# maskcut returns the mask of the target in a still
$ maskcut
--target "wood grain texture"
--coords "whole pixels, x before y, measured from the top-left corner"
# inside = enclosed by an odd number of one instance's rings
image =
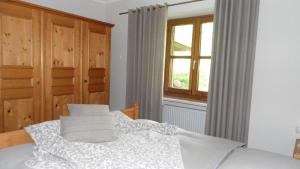
[[[34,141],[32,139],[24,129],[20,129],[22,130],[11,131],[13,132],[8,132],[0,134],[0,149],[1,149],[5,148],[22,144],[31,143]]]
[[[82,63],[83,83],[82,89],[83,91],[83,102],[93,104],[97,103],[102,104],[109,104],[109,96],[110,70],[109,72],[110,66],[110,46],[111,30],[103,26],[85,22],[83,25],[83,58]]]
[[[34,142],[33,141],[26,131],[23,129],[21,130],[20,130],[4,133],[0,134],[0,149],[1,149],[5,148],[22,144],[30,143]],[[139,115],[139,107],[138,103],[135,103],[132,107],[126,108],[122,110],[121,111],[133,119],[137,119]]]
[[[52,78],[73,78],[75,75],[75,68],[71,67],[66,67],[68,68],[62,67],[60,68],[54,68],[50,69],[52,70]]]
[[[0,71],[0,75],[2,79],[22,79],[27,78],[29,79],[33,77],[33,68],[31,67],[15,66],[1,66]],[[1,55],[2,57],[4,56],[2,55]]]
[[[16,101],[16,99],[33,98],[34,90],[33,86],[28,88],[24,88],[12,89],[3,89],[1,92],[1,97],[3,104],[5,101],[6,100],[15,99]],[[22,108],[21,106],[20,108]]]
[[[89,105],[90,104],[106,104],[104,103],[103,103],[105,99],[105,97],[104,92],[90,92],[88,100]]]
[[[44,18],[46,27],[45,34],[45,59],[44,57],[45,65],[45,98],[46,120],[57,119],[61,115],[65,115],[66,104],[71,103],[80,103],[81,97],[81,56],[82,58],[81,49],[81,21],[76,19],[67,17],[63,17],[59,15],[50,13],[46,13]],[[68,85],[59,85],[58,82],[73,82]]]
[[[41,107],[41,87],[40,83],[41,77],[41,56],[40,58],[41,50],[41,12],[37,10],[25,6],[12,4],[10,1],[0,1],[0,80],[0,133],[2,132],[16,130],[33,123],[37,123],[40,121]]]
[[[74,101],[74,95],[62,95],[60,96],[54,96],[53,99],[53,118],[51,119],[59,119],[60,116],[68,116],[69,114],[68,107],[67,109],[67,104],[75,102]]]
[[[131,118],[134,119],[138,119],[139,117],[139,112],[140,108],[138,103],[136,102],[135,102],[132,107],[124,109],[121,110],[121,111]]]
[[[58,25],[53,24],[53,31],[52,29],[53,37],[53,50],[53,67],[74,67],[74,41],[76,37],[74,37],[74,27],[68,28],[70,27]]]
[[[5,15],[3,16],[2,17],[2,26],[3,24],[2,30],[4,34],[3,39],[2,47],[3,53],[2,52],[3,58],[3,65],[13,65],[28,66],[32,66],[32,59],[33,61],[32,54],[32,21],[33,20],[29,19],[20,18],[12,16]]]
[[[86,103],[109,104],[110,68],[110,54],[111,32],[112,24],[72,15],[66,13],[21,2],[12,0],[2,0],[0,3],[0,133],[18,129],[33,123],[38,123],[47,120],[57,119],[61,115],[66,115],[66,104],[71,103]],[[8,110],[14,110],[13,114]]]
[[[33,84],[32,85],[32,80],[30,79],[3,79],[2,82],[2,89],[7,89],[22,88],[28,88],[32,86]]]
[[[34,115],[33,112],[34,104],[33,106],[33,101],[32,97],[27,99],[8,100],[4,101],[4,130],[7,131],[12,131],[21,129],[25,126],[29,125],[33,123],[33,119],[32,119]]]
[[[297,139],[295,145],[294,151],[293,158],[296,159],[300,160],[300,139]]]
[[[106,72],[105,68],[90,68],[89,71],[89,77],[88,92],[92,95],[96,93],[97,92],[103,92],[103,97],[101,98],[102,102],[105,102],[105,98],[104,94],[106,90],[105,85],[106,84],[105,81]],[[92,99],[97,99],[95,98],[91,99],[91,95],[90,97],[90,103],[94,103],[96,101]]]

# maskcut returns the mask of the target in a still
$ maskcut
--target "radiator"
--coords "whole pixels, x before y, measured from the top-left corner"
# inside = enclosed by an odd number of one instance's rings
[[[164,99],[163,105],[162,120],[163,122],[176,125],[177,126],[186,130],[187,130],[199,133],[204,133],[205,122],[206,108],[206,104],[196,103],[188,101],[180,101],[173,99]]]

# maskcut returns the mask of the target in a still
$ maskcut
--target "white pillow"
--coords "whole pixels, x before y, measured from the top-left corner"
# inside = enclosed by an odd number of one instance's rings
[[[109,107],[108,105],[92,104],[68,104],[68,109],[70,113],[70,116],[95,116],[103,114],[109,113]]]

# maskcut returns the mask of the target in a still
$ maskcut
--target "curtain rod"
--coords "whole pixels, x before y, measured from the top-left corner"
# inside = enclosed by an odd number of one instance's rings
[[[205,0],[192,0],[188,1],[176,3],[171,4],[165,3],[166,4],[162,6],[165,6],[169,7],[176,6],[186,4],[197,2],[203,1]],[[128,12],[121,12],[123,13],[119,13],[119,15],[122,15],[130,13]]]

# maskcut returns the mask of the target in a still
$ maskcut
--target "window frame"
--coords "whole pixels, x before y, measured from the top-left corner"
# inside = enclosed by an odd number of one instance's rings
[[[198,86],[199,64],[200,58],[211,58],[211,56],[203,57],[200,56],[201,40],[201,24],[209,22],[213,22],[213,15],[205,15],[203,16],[194,17],[188,18],[176,19],[168,20],[167,28],[167,32],[166,55],[165,61],[164,92],[164,96],[174,97],[184,99],[193,100],[197,100],[205,102],[207,101],[208,92],[198,91]],[[172,56],[171,52],[173,36],[173,27],[183,25],[190,25],[191,23],[193,26],[193,37],[191,51],[191,57],[182,56],[184,57],[176,56]],[[170,87],[170,82],[172,75],[171,63],[173,58],[191,58],[190,67],[189,90],[183,89],[178,89]]]

